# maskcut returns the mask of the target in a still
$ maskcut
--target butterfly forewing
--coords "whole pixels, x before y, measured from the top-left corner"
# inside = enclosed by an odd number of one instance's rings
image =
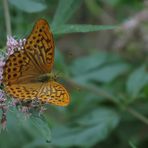
[[[42,19],[35,24],[35,25],[31,33],[27,39],[26,45],[25,46],[25,50],[28,55],[33,62],[41,71],[47,73],[45,72],[50,72],[52,68],[54,60],[54,42],[52,32],[51,32],[48,24],[46,20]]]
[[[23,83],[28,83],[39,74],[39,71],[30,60],[26,54],[23,50],[22,50],[14,52],[11,56],[10,54],[9,58],[6,61],[6,63],[3,69],[3,82],[5,85],[9,85]]]

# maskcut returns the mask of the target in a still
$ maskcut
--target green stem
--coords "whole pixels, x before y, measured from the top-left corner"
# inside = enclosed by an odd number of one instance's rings
[[[117,99],[117,98],[112,95],[108,93],[104,90],[98,87],[98,88],[95,87],[91,85],[88,86],[76,83],[74,80],[66,79],[70,84],[73,84],[71,85],[77,88],[80,88],[81,90],[81,88],[92,92],[100,96],[102,96],[106,98],[115,104],[118,104],[116,105],[121,106],[121,104]]]
[[[11,31],[11,24],[10,17],[8,4],[8,0],[3,0],[4,13],[5,19],[6,29],[7,35],[11,36],[12,32]]]
[[[138,112],[129,107],[125,107],[119,100],[118,102],[118,99],[112,95],[108,93],[104,90],[100,88],[97,88],[93,86],[88,86],[76,83],[74,80],[66,79],[69,83],[78,88],[81,88],[92,92],[100,96],[102,96],[106,98],[111,101],[119,107],[123,108],[128,112],[139,120],[146,124],[147,126],[148,124],[148,118],[144,116]]]
[[[128,107],[129,108],[126,108],[127,111],[135,117],[147,125],[148,125],[148,118],[144,116],[138,112],[134,110],[133,109]]]

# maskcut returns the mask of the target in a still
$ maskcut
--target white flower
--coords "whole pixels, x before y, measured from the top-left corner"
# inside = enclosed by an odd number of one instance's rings
[[[19,41],[15,40],[12,36],[7,36],[7,54],[6,52],[7,56],[9,56],[14,53],[14,51],[20,50],[23,49],[26,42],[26,39],[20,39]]]
[[[2,83],[3,75],[2,77],[3,73],[3,67],[5,64],[4,58],[2,57],[0,57],[0,85]]]

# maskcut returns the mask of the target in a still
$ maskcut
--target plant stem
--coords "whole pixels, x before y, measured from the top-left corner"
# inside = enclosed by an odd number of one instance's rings
[[[147,125],[148,125],[148,118],[144,116],[138,112],[134,110],[133,109],[128,107],[129,108],[126,108],[127,111],[135,117]]]
[[[97,88],[92,85],[87,86],[89,85],[86,86],[86,85],[76,83],[74,80],[66,79],[71,85],[77,88],[80,88],[81,90],[81,88],[92,92],[100,96],[106,97],[107,99],[116,104],[120,105],[120,102],[112,95],[108,93],[104,90],[98,87],[99,88]]]
[[[11,36],[12,32],[11,31],[11,25],[10,16],[8,4],[8,0],[3,0],[4,14],[5,18],[6,30],[7,35]]]
[[[87,90],[92,92],[100,96],[102,96],[106,98],[111,101],[119,107],[122,107],[128,112],[139,120],[146,124],[147,126],[148,124],[148,118],[144,116],[136,111],[129,107],[126,107],[119,101],[118,100],[116,97],[108,93],[104,90],[100,88],[97,88],[93,86],[84,85],[76,83],[74,80],[68,79],[66,78],[67,81],[73,86]]]

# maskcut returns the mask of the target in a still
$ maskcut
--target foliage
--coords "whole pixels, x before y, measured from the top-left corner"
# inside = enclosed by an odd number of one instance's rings
[[[147,140],[148,138],[147,132],[148,120],[146,116],[148,116],[148,107],[147,103],[148,91],[147,58],[147,51],[141,51],[145,47],[140,42],[138,37],[138,47],[136,41],[128,42],[124,49],[115,51],[112,45],[114,39],[116,43],[123,34],[116,33],[122,26],[122,22],[128,19],[128,15],[133,15],[144,8],[144,4],[140,1],[136,0],[131,1],[115,0],[106,1],[98,0],[86,1],[74,0],[63,0],[57,1],[51,0],[47,1],[19,0],[10,0],[9,2],[12,25],[12,31],[16,38],[21,38],[29,33],[35,21],[42,17],[46,18],[51,25],[56,41],[55,58],[54,69],[62,74],[61,81],[68,87],[71,98],[71,102],[69,106],[64,108],[63,107],[47,106],[47,110],[43,117],[39,117],[35,115],[30,118],[25,119],[24,115],[20,114],[18,110],[9,111],[8,118],[7,131],[1,131],[0,138],[0,147],[5,148],[14,148],[18,147],[27,148],[42,147],[46,148],[53,147],[97,147],[106,148],[110,147],[117,148],[123,148],[127,147],[136,148],[146,148],[148,144]],[[0,44],[1,49],[5,48],[6,33],[2,33]],[[0,29],[4,30],[4,23],[1,23]],[[102,25],[105,22],[112,25]],[[114,13],[113,19],[109,14]],[[0,20],[4,19],[1,13]],[[103,21],[101,25],[96,25]],[[146,24],[142,24],[143,29]],[[2,4],[0,10],[2,13]],[[101,33],[101,38],[98,37]],[[127,10],[125,13],[125,7]],[[71,51],[72,55],[69,54]]]

